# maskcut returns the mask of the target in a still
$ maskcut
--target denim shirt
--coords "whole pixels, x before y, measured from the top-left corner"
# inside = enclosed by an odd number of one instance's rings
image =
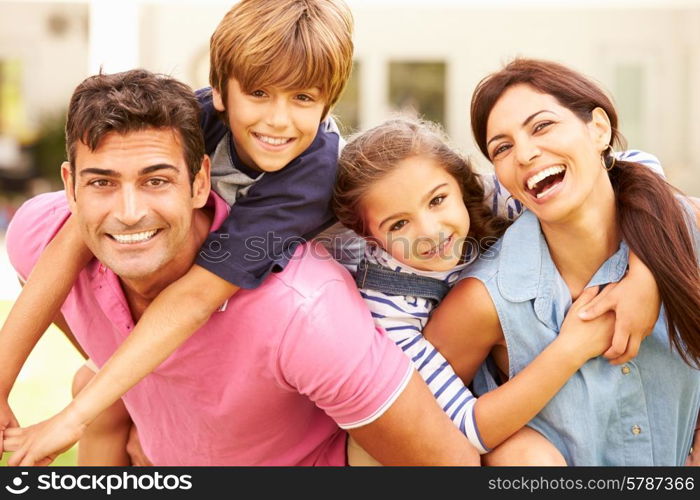
[[[671,347],[663,307],[652,334],[642,342],[638,355],[624,365],[614,366],[601,356],[592,359],[582,366],[548,404],[528,425],[542,434],[556,446],[570,465],[683,465],[690,448],[700,405],[700,371],[689,367]],[[484,283],[494,303],[506,341],[509,361],[509,379],[521,371],[556,338],[572,300],[567,286],[554,264],[536,216],[527,210],[508,230],[492,249],[464,272],[463,277],[475,277]],[[624,240],[618,250],[597,271],[587,286],[602,285],[622,280],[628,264],[629,250]],[[498,386],[486,362],[474,378],[474,391],[478,396]],[[696,250],[700,242],[697,228],[692,224]]]

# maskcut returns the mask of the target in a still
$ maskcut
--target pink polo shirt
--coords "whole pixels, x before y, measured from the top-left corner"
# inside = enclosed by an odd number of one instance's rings
[[[377,418],[390,406],[406,385],[412,371],[408,359],[373,321],[349,274],[317,243],[300,246],[284,271],[270,275],[258,289],[240,291],[158,368],[122,397],[137,427],[146,454],[158,465],[345,465],[346,433],[340,429],[364,425]],[[101,367],[135,326],[117,276],[94,259],[81,273],[61,311],[80,344],[97,365]],[[21,276],[26,278],[42,251],[70,214],[63,191],[41,195],[26,202],[17,212],[7,232],[7,247],[11,262]],[[214,194],[209,202],[215,207],[214,229],[227,216],[228,206]]]

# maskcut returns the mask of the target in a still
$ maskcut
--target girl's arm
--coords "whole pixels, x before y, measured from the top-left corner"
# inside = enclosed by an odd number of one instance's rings
[[[0,421],[0,429],[19,425],[6,402],[18,374],[27,358],[39,339],[53,321],[60,316],[59,311],[79,273],[93,255],[84,244],[78,228],[70,217],[44,251],[34,267],[17,300],[13,306],[0,332]]]
[[[500,444],[530,421],[556,394],[574,373],[590,358],[600,354],[609,346],[612,330],[613,314],[608,314],[593,322],[583,322],[576,315],[579,309],[594,297],[598,290],[594,287],[586,290],[573,305],[563,325],[559,336],[522,371],[498,388],[478,398],[475,409],[476,422],[483,441],[487,446],[492,448]],[[502,345],[503,337],[495,308],[484,285],[476,279],[466,279],[455,287],[435,313],[426,330],[426,334],[460,373],[469,376],[464,381],[468,383],[485,356],[481,337],[487,338],[494,348]],[[479,347],[481,360],[475,360],[467,353],[475,342]],[[465,355],[470,359],[466,363],[457,356]]]
[[[64,410],[53,417],[36,425],[11,434],[11,446],[16,452],[7,463],[23,466],[46,463],[80,439],[86,427],[97,415],[110,406],[126,392],[158,366],[208,320],[211,314],[236,292],[239,288],[195,264],[186,274],[163,290],[146,309],[134,329],[95,376]]]

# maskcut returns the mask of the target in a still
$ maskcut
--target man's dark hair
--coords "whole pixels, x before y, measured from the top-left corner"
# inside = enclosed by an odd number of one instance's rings
[[[93,150],[97,148],[104,137],[111,132],[122,134],[151,128],[158,129],[171,129],[179,134],[191,182],[200,169],[204,153],[204,144],[199,122],[199,105],[190,87],[166,75],[157,74],[141,69],[112,74],[99,74],[86,78],[74,91],[68,110],[66,128],[66,149],[74,183],[75,176],[76,144],[80,141]]]

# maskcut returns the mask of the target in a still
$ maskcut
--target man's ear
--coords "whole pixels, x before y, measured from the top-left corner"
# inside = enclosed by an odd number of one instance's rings
[[[61,176],[63,183],[65,192],[70,209],[73,214],[76,201],[75,190],[75,180],[71,172],[71,165],[69,161],[64,161],[61,166]]]
[[[588,125],[592,132],[594,141],[599,147],[598,149],[602,152],[606,149],[610,143],[612,132],[612,127],[607,113],[601,107],[596,107],[592,112],[591,120]]]
[[[206,204],[211,190],[210,169],[210,160],[209,156],[205,154],[202,160],[201,167],[194,179],[192,186],[192,192],[194,208],[201,208]]]
[[[224,112],[225,110],[225,106],[222,97],[220,93],[217,89],[212,88],[212,96],[213,104],[215,109],[220,112]]]

